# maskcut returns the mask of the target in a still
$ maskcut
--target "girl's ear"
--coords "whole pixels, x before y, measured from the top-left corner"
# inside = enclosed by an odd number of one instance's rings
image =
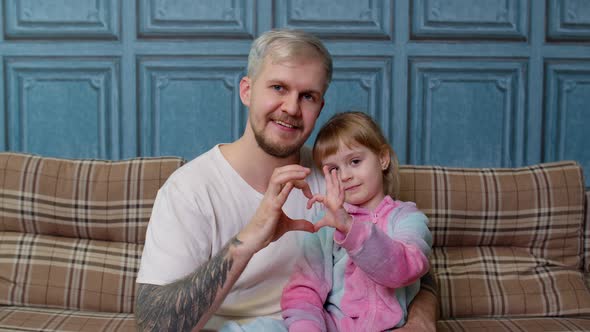
[[[390,164],[391,160],[390,152],[388,147],[383,147],[379,155],[380,164],[383,171],[387,170]]]

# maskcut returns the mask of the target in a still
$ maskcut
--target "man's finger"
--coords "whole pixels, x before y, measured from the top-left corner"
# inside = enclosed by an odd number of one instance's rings
[[[313,195],[310,188],[308,183],[306,181],[302,180],[294,180],[292,182],[295,188],[301,189],[304,195],[304,196],[310,199],[314,196]]]
[[[287,231],[300,231],[313,232],[315,231],[314,226],[312,223],[306,220],[302,219],[291,219],[287,224]]]
[[[300,167],[293,169],[287,169],[279,168],[275,169],[271,178],[267,189],[267,193],[271,195],[277,195],[282,189],[284,184],[288,182],[303,181],[309,174],[309,168]],[[301,189],[305,192],[303,183],[296,186]],[[309,193],[312,192],[308,189]]]
[[[281,206],[285,203],[290,193],[294,186],[292,182],[287,182],[281,189],[277,196],[278,199]]]

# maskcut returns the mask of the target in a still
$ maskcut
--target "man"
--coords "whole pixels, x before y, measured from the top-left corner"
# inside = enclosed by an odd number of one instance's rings
[[[243,136],[231,143],[218,145],[176,171],[159,191],[148,228],[141,265],[137,280],[138,286],[136,313],[140,330],[162,330],[185,331],[204,328],[216,329],[227,320],[242,322],[258,316],[273,316],[280,319],[280,298],[282,289],[289,277],[294,263],[301,254],[298,239],[302,232],[289,232],[294,230],[313,231],[313,226],[309,221],[312,213],[304,208],[312,192],[324,192],[321,172],[312,169],[310,150],[301,147],[310,135],[324,103],[323,97],[331,80],[332,70],[331,56],[318,39],[306,33],[287,30],[266,32],[254,42],[249,56],[248,73],[240,82],[240,98],[250,111]],[[427,293],[423,305],[419,295],[414,302],[417,311],[426,309],[414,321],[411,313],[408,325],[434,319],[434,312],[428,309],[433,299]]]

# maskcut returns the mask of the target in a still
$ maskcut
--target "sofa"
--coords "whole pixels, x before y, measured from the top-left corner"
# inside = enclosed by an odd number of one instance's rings
[[[429,217],[429,226],[433,235],[433,250],[431,256],[431,270],[437,285],[439,312],[438,331],[590,331],[590,293],[588,288],[590,257],[590,219],[588,210],[590,198],[590,192],[585,192],[583,174],[581,166],[571,160],[510,169],[492,168],[471,169],[429,166],[401,166],[400,199],[412,201]]]
[[[414,201],[429,217],[434,240],[431,265],[439,311],[438,331],[590,331],[590,297],[588,272],[590,268],[590,214],[588,210],[590,192],[585,192],[582,169],[576,162],[564,161],[511,169],[491,168],[473,169],[406,165],[401,167],[401,199]],[[122,161],[60,159],[20,153],[0,152],[0,331],[136,331],[134,314],[135,280],[152,205],[158,189],[172,172],[186,162],[178,157],[140,158]]]

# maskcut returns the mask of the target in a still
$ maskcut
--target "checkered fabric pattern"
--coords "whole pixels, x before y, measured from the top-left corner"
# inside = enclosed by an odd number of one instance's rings
[[[45,308],[26,307],[0,306],[0,331],[29,331],[33,332],[44,331],[95,332],[133,332],[137,331],[135,316],[131,313],[107,313],[49,309]]]
[[[9,231],[36,234],[56,235],[77,238],[134,243],[140,244],[144,242],[146,230],[155,196],[157,191],[170,174],[183,163],[182,159],[174,157],[164,158],[140,158],[124,161],[72,160],[42,157],[15,153],[0,153],[0,231]]]
[[[590,190],[586,192],[585,218],[586,222],[585,221],[584,238],[584,248],[587,250],[584,250],[584,272],[590,274]]]
[[[438,321],[437,328],[437,332],[445,332],[449,331],[464,332],[474,331],[481,332],[498,332],[503,331],[526,332],[551,332],[566,331],[571,332],[576,331],[580,332],[585,331],[590,331],[590,318],[574,317],[568,318],[564,317],[556,318],[551,316],[546,318],[510,318],[488,319],[453,319]]]
[[[401,168],[401,199],[416,202],[418,207],[429,216],[434,242],[431,260],[433,274],[439,287],[440,313],[442,319],[462,317],[553,316],[590,314],[590,294],[584,282],[582,267],[584,207],[585,192],[581,167],[574,162],[559,162],[512,169],[473,169],[426,166],[405,166]]]
[[[16,326],[19,320],[51,331],[56,326],[80,326],[69,330],[116,330],[135,329],[133,314],[136,276],[152,206],[157,192],[171,173],[184,163],[181,158],[139,158],[123,161],[77,160],[49,158],[17,153],[0,153],[0,326]]]
[[[584,273],[586,285],[590,290],[590,190],[586,192],[585,218],[584,241]]]

